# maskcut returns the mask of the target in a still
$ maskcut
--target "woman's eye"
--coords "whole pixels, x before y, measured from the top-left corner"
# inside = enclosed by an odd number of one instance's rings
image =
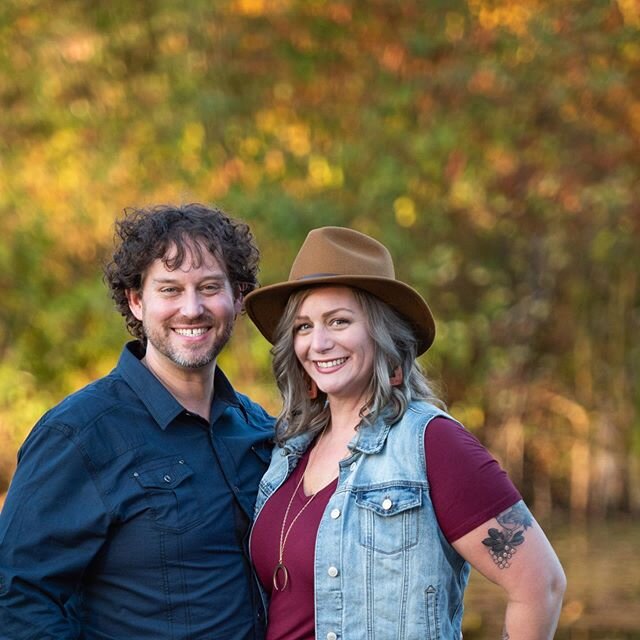
[[[345,326],[349,324],[348,320],[344,318],[334,318],[336,319],[332,319],[330,324],[334,326]]]
[[[309,323],[302,323],[297,325],[294,328],[294,333],[299,333],[307,330],[311,327]]]

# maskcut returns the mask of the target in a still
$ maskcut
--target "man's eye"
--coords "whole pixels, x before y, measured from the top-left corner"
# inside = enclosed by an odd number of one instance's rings
[[[160,289],[160,292],[164,294],[172,294],[176,292],[177,290],[177,288],[173,287],[162,287],[164,288]]]

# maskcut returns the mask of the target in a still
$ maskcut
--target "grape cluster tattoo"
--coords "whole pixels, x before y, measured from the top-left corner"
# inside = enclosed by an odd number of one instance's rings
[[[510,568],[510,561],[517,550],[516,547],[524,543],[524,533],[526,529],[532,526],[533,518],[522,500],[512,507],[498,515],[496,519],[503,529],[490,528],[488,532],[489,536],[481,542],[486,546],[495,564],[501,569]]]

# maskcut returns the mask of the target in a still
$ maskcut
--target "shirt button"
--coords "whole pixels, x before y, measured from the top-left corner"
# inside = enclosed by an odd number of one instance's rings
[[[327,572],[330,577],[337,577],[339,572],[337,568],[333,566],[329,567]]]
[[[133,475],[133,476],[137,478],[138,476],[139,478],[139,474],[138,472],[134,472]]]
[[[330,512],[330,516],[332,519],[336,519],[340,517],[341,513],[339,509],[335,508]]]
[[[333,632],[328,632],[326,638],[328,640],[337,640],[337,634]]]
[[[164,475],[163,479],[166,483],[170,483],[172,479],[170,475],[166,474],[167,475]]]
[[[352,462],[350,466],[350,471],[355,471],[356,467],[357,467],[357,463],[356,462]]]
[[[392,503],[391,499],[387,498],[385,498],[382,503],[382,508],[386,511],[387,511],[392,507]]]

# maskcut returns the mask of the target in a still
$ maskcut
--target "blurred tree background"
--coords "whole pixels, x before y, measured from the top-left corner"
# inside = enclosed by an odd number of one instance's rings
[[[102,285],[100,266],[111,248],[113,222],[124,207],[159,202],[212,201],[251,224],[263,253],[262,282],[285,278],[293,255],[310,227],[328,224],[351,225],[384,241],[396,257],[400,274],[425,294],[437,316],[439,337],[424,364],[441,380],[451,410],[483,438],[502,459],[539,513],[558,507],[577,513],[637,510],[640,446],[638,362],[640,193],[640,8],[636,2],[510,2],[471,0],[467,2],[238,0],[230,2],[152,0],[97,2],[38,0],[6,0],[0,10],[0,225],[1,305],[0,426],[5,448],[2,483],[8,482],[14,447],[47,405],[112,367],[125,334]],[[238,384],[274,409],[278,403],[270,383],[266,342],[244,321],[223,363]]]
[[[191,201],[215,203],[252,226],[263,255],[262,283],[286,277],[291,260],[310,227],[331,224],[351,226],[381,239],[395,255],[399,275],[423,293],[435,313],[439,336],[423,363],[442,384],[448,407],[501,459],[540,519],[558,511],[578,518],[640,512],[640,295],[640,6],[636,0],[448,0],[367,0],[136,0],[4,0],[0,11],[0,495],[13,474],[16,448],[41,412],[64,395],[112,369],[126,334],[101,281],[101,265],[111,249],[113,221],[126,206]],[[276,411],[279,402],[270,379],[268,346],[245,318],[221,362],[238,387]]]

